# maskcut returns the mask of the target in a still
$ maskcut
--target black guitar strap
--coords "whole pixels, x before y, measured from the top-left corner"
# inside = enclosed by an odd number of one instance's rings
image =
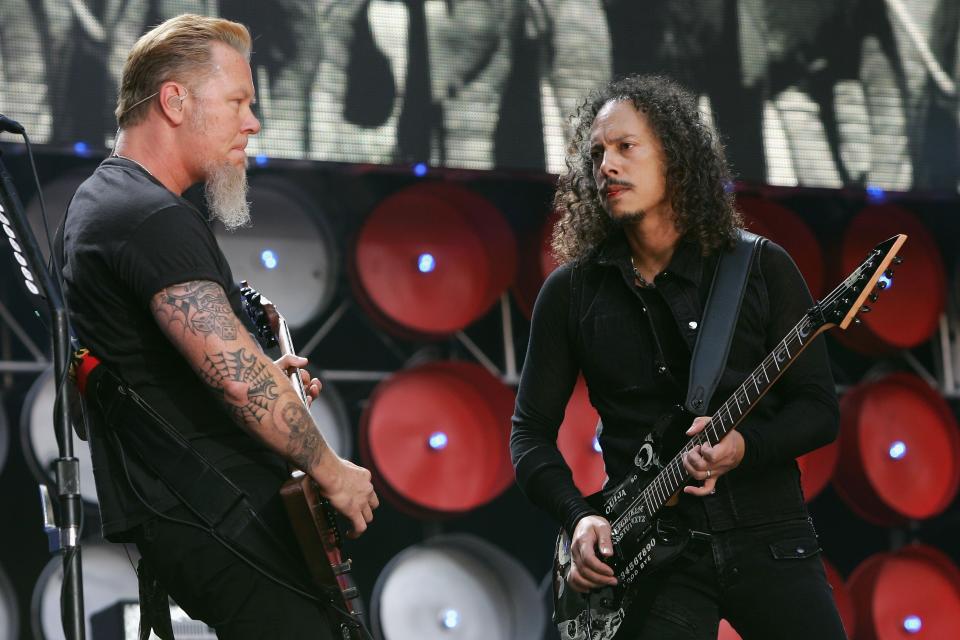
[[[699,417],[706,414],[726,364],[736,324],[754,257],[765,238],[741,229],[733,251],[722,254],[715,272],[710,292],[701,321],[701,331],[696,342],[691,362],[688,391],[684,409]]]

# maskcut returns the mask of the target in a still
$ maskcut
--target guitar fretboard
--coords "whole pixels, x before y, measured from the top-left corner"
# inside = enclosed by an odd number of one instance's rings
[[[645,505],[648,514],[655,514],[690,478],[682,463],[684,455],[698,445],[717,443],[741,422],[769,388],[796,359],[809,343],[825,328],[822,313],[824,304],[829,307],[839,300],[848,292],[865,282],[873,268],[875,262],[868,258],[818,305],[806,314],[787,334],[783,339],[713,415],[703,430],[689,440],[677,454],[639,494],[638,502]]]

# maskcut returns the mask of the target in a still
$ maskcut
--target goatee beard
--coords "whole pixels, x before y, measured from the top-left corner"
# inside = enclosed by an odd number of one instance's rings
[[[647,213],[643,210],[639,210],[637,211],[629,212],[618,215],[614,215],[608,211],[608,216],[611,222],[614,227],[621,228],[641,222],[645,217]]]
[[[204,191],[205,200],[212,217],[221,221],[227,230],[233,230],[250,225],[251,220],[249,203],[247,199],[248,183],[245,169],[240,169],[228,163],[218,165],[214,165],[208,168]]]

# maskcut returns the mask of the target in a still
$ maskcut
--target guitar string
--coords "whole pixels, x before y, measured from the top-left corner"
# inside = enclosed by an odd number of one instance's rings
[[[744,396],[749,402],[749,396],[746,390],[747,381],[753,381],[757,387],[756,371],[762,369],[767,382],[763,388],[766,389],[776,381],[777,377],[770,381],[766,369],[769,360],[772,365],[777,366],[778,373],[782,372],[776,361],[776,356],[781,346],[786,350],[785,343],[790,339],[792,334],[796,334],[801,347],[803,346],[800,328],[805,323],[809,323],[803,329],[811,329],[813,325],[807,313],[803,318],[793,327],[774,349],[734,392],[734,399],[740,390],[744,391]],[[717,443],[721,438],[717,434],[712,417],[703,430],[682,448],[680,452],[666,465],[665,470],[669,469],[676,472],[683,481],[690,476],[678,461],[682,459],[682,454],[687,453],[698,445],[702,445],[704,440],[709,441],[707,429],[712,429]],[[614,526],[620,523],[631,513],[642,499],[646,504],[648,515],[652,516],[654,512],[648,491],[652,487],[660,492],[666,492],[668,488],[661,486],[660,479],[665,475],[662,470],[648,486],[641,490],[638,495],[610,525]],[[862,263],[837,287],[816,306],[832,304],[844,294],[843,289],[849,288],[853,282],[860,280],[868,263],[878,257],[875,252]],[[726,408],[732,427],[735,422],[732,416],[729,397],[720,408],[717,413]],[[656,498],[663,504],[668,500],[672,493],[664,498],[657,494]],[[719,416],[722,429],[723,418]],[[740,413],[741,419],[746,414]]]
[[[625,510],[624,515],[614,521],[616,523],[632,510],[641,497],[645,498],[649,513],[653,512],[648,491],[651,487],[657,494],[656,497],[664,503],[673,493],[665,484],[666,475],[671,475],[675,472],[682,481],[689,476],[679,464],[682,455],[703,442],[704,436],[709,443],[708,429],[713,431],[715,442],[722,438],[717,434],[716,427],[711,419],[702,432],[684,447],[678,455],[665,468],[668,474],[661,472]],[[801,333],[801,327],[805,330],[813,327],[808,315],[796,324],[777,346],[748,377],[746,381],[735,391],[732,397],[738,404],[738,412],[741,418],[747,413],[740,410],[738,397],[741,390],[749,409],[750,399],[746,384],[752,381],[759,391],[757,371],[762,369],[767,382],[764,389],[773,384],[765,370],[768,365],[776,366],[779,373],[783,369],[777,364],[776,355],[785,351],[789,354],[788,345],[794,334],[802,349],[804,343]],[[842,288],[851,286],[851,282],[861,278],[866,262],[877,256],[873,256],[863,263],[839,286],[819,304],[831,304],[843,293]],[[725,408],[732,425],[735,421],[732,414],[732,408],[729,398],[717,412],[721,428],[725,427],[721,411]]]

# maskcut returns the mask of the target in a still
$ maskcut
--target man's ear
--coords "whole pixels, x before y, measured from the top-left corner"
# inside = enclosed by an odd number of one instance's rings
[[[187,95],[185,87],[173,81],[163,83],[159,91],[160,107],[165,117],[175,125],[182,124],[184,117],[183,102]]]

